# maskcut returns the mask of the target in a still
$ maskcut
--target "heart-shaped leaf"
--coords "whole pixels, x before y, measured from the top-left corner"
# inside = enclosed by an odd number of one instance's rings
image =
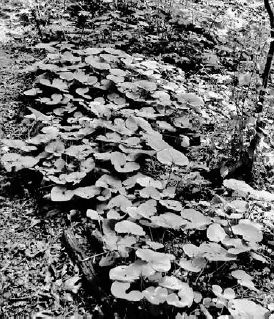
[[[219,285],[212,285],[212,290],[215,295],[219,298],[226,299],[226,300],[230,300],[234,299],[236,295],[233,289],[231,288],[227,288],[223,290]]]
[[[227,235],[223,228],[222,228],[220,224],[214,223],[210,225],[207,230],[207,236],[210,241],[218,242],[222,242],[225,238]]]
[[[115,227],[115,231],[118,233],[126,233],[135,235],[140,236],[145,236],[146,233],[144,231],[142,227],[133,222],[126,220],[116,223]]]
[[[179,211],[183,210],[182,209],[182,205],[179,201],[173,200],[160,200],[159,203],[163,206],[170,210]]]
[[[165,302],[168,295],[168,290],[165,288],[159,287],[155,287],[151,286],[142,291],[143,296],[148,300],[151,304],[158,305]]]
[[[261,230],[259,229],[257,224],[252,222],[248,220],[240,220],[239,224],[237,225],[232,226],[232,229],[234,234],[242,236],[246,241],[253,242],[258,242],[262,241],[263,237]]]
[[[61,94],[52,94],[50,98],[44,97],[45,98],[41,98],[38,100],[42,103],[49,105],[56,105],[60,104],[63,99],[63,95]]]
[[[52,117],[50,116],[48,116],[42,113],[41,112],[34,109],[30,107],[28,107],[28,108],[32,113],[34,117],[37,121],[41,121],[47,123],[51,120]]]
[[[90,100],[91,98],[91,96],[87,94],[89,92],[89,88],[87,87],[85,88],[78,88],[76,89],[76,93],[83,97],[84,98]]]
[[[80,83],[84,83],[88,81],[89,76],[84,72],[81,70],[77,70],[79,71],[74,72],[73,76],[75,80],[79,81]]]
[[[139,279],[140,275],[140,273],[138,269],[133,267],[127,266],[118,266],[116,267],[111,269],[109,273],[109,276],[111,280],[116,280],[126,282],[133,282]]]
[[[194,293],[191,287],[186,283],[182,283],[183,285],[182,289],[176,294],[174,293],[167,296],[166,300],[169,305],[172,305],[179,308],[188,307],[189,307],[192,305],[194,298]]]
[[[197,245],[191,244],[184,244],[183,247],[183,249],[186,255],[191,258],[198,256],[200,254],[199,247],[195,246]]]
[[[23,156],[19,154],[15,153],[7,153],[3,155],[1,159],[1,162],[5,168],[8,172],[11,172],[14,167],[15,171],[18,171],[25,168],[31,168],[36,165],[39,161],[39,158],[34,157],[30,156]]]
[[[93,149],[90,145],[86,145],[84,144],[82,145],[73,145],[66,149],[64,152],[66,155],[74,157],[80,160],[84,159],[95,151]]]
[[[24,95],[29,96],[35,96],[39,94],[39,93],[43,93],[41,92],[43,91],[38,88],[33,88],[24,92]]]
[[[234,270],[236,271],[232,271],[231,274],[233,277],[237,279],[239,284],[252,290],[258,291],[257,290],[255,287],[253,282],[252,281],[253,278],[243,270]]]
[[[74,73],[70,72],[63,72],[59,73],[60,78],[67,81],[72,81],[74,78]]]
[[[172,148],[167,148],[157,152],[157,159],[163,164],[171,166],[174,165],[182,166],[186,166],[189,164],[189,160],[188,159],[185,155],[178,151]]]
[[[110,69],[109,71],[112,75],[121,77],[125,77],[126,76],[126,72],[124,70],[115,68],[114,69]]]
[[[54,88],[63,92],[67,92],[68,88],[68,87],[67,83],[60,79],[56,78],[51,82],[50,80],[46,79],[40,79],[40,84],[41,84],[48,87]]]
[[[5,145],[11,148],[18,149],[27,152],[29,152],[37,149],[37,147],[35,146],[27,145],[23,140],[15,139],[14,140],[10,139],[1,139],[0,142],[1,142]]]
[[[72,199],[74,195],[74,192],[71,190],[69,190],[64,187],[58,186],[56,186],[52,188],[51,193],[51,200],[54,202],[63,202],[68,201]]]
[[[92,55],[89,56],[85,58],[85,62],[90,65],[90,66],[96,70],[105,71],[103,70],[108,70],[110,69],[110,65],[108,63],[100,62],[101,61],[97,59]]]
[[[54,155],[59,156],[63,154],[65,149],[64,143],[59,140],[49,143],[45,148],[45,151]]]
[[[95,186],[91,185],[93,186],[80,187],[74,190],[74,194],[79,197],[86,199],[90,199],[94,197],[100,193],[100,189],[99,189]]]
[[[134,84],[138,86],[138,87],[150,92],[155,91],[157,88],[157,84],[153,82],[145,80],[141,80],[139,81],[134,82],[136,83]]]
[[[193,107],[199,108],[203,106],[204,104],[203,99],[195,94],[196,93],[182,93],[184,94],[179,94],[177,97],[178,101],[182,103],[190,106]]]
[[[126,173],[134,171],[139,169],[140,167],[140,165],[138,163],[130,161],[128,161],[128,159],[123,153],[119,152],[112,152],[111,155],[111,161],[116,171],[122,173]]]
[[[146,176],[142,177],[137,178],[136,182],[143,187],[153,187],[158,189],[162,189],[163,187],[163,186],[162,182],[158,180],[154,180],[153,178]]]
[[[146,187],[142,189],[141,189],[139,193],[142,198],[152,198],[156,200],[159,200],[161,198],[161,194],[156,188],[149,186],[151,187]]]
[[[126,292],[130,287],[130,283],[124,282],[126,283],[122,282],[114,281],[111,287],[111,293],[117,298],[124,299],[130,301],[139,301],[143,298],[143,294],[139,291],[134,290],[127,293]]]
[[[159,226],[160,227],[175,229],[179,229],[186,224],[186,222],[182,217],[177,215],[173,213],[165,213],[158,216],[152,216],[151,218],[151,222],[155,225]]]
[[[145,135],[146,141],[147,139],[147,144],[153,149],[156,151],[160,151],[165,149],[170,148],[169,144],[167,144],[164,140],[163,142],[162,136],[161,134],[155,133],[156,134],[151,134]]]
[[[193,272],[200,272],[206,265],[206,261],[205,259],[201,257],[197,257],[190,260],[188,260],[185,258],[181,258],[179,264],[179,266],[183,268],[188,271]]]
[[[141,277],[147,277],[152,275],[156,272],[145,262],[139,260],[127,266],[118,266],[110,270],[110,271],[109,275],[111,280],[115,280],[127,282],[133,282],[137,280]]]
[[[231,261],[236,259],[236,257],[232,256],[229,255],[227,250],[225,249],[220,245],[214,242],[208,243],[203,242],[200,246],[199,249],[199,254],[200,256],[205,258],[210,261]]]
[[[108,202],[107,208],[112,209],[110,208],[115,208],[117,207],[124,212],[127,212],[127,208],[131,206],[132,206],[132,202],[126,197],[123,195],[118,195],[114,197]]]
[[[82,180],[86,175],[86,173],[84,172],[71,172],[73,173],[66,174],[62,174],[59,176],[60,180],[64,180],[67,183],[72,183],[74,185],[80,183]]]
[[[97,220],[98,221],[102,220],[102,218],[97,211],[96,211],[92,209],[88,209],[86,213],[86,216],[91,219],[93,220]]]
[[[196,210],[192,209],[184,209],[181,213],[182,218],[184,218],[187,222],[186,228],[189,229],[202,229],[206,226],[211,223],[211,219],[200,212]]]
[[[136,252],[136,256],[149,263],[151,267],[157,271],[162,272],[167,272],[171,267],[171,260],[174,260],[175,258],[173,255],[169,254],[162,253],[156,252],[150,249],[138,249]]]
[[[174,276],[165,276],[159,284],[162,287],[172,290],[180,290],[184,288],[185,283],[183,282],[179,279]]]
[[[246,299],[234,299],[228,302],[228,309],[233,318],[248,318],[265,319],[265,316],[268,311],[267,309],[256,303],[250,300]]]

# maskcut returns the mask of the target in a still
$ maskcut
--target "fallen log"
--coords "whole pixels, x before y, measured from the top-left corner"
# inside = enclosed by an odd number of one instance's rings
[[[82,248],[74,232],[73,227],[70,227],[64,231],[64,242],[70,256],[74,263],[76,263],[82,273],[86,286],[87,290],[92,294],[94,298],[101,300],[103,296],[107,296],[106,295],[99,283],[99,279],[94,268],[94,259],[86,254]]]

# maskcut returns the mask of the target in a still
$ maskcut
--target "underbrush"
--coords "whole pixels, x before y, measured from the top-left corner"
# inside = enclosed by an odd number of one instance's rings
[[[207,7],[198,15],[199,3],[191,3],[190,7],[180,10],[172,2],[165,7],[139,2],[103,2],[64,3],[71,16],[67,25],[73,25],[74,34],[62,29],[62,37],[66,42],[52,41],[60,38],[56,26],[61,20],[56,19],[57,10],[51,7],[51,15],[39,8],[47,18],[45,23],[35,18],[41,38],[49,41],[37,44],[36,49],[46,51],[46,58],[28,68],[35,80],[23,94],[28,112],[24,120],[28,127],[32,127],[26,139],[2,139],[2,165],[10,173],[19,172],[19,179],[27,180],[26,175],[35,174],[33,189],[39,189],[44,203],[60,205],[60,211],[70,212],[69,229],[64,232],[66,244],[82,270],[85,285],[92,293],[97,316],[109,318],[211,318],[272,317],[273,295],[265,303],[262,290],[271,290],[271,283],[264,287],[273,270],[272,259],[273,195],[266,191],[257,191],[241,180],[232,179],[238,156],[250,139],[252,127],[242,113],[247,110],[244,97],[252,94],[257,79],[241,73],[232,76],[232,71],[239,70],[233,61],[239,57],[238,49],[225,48],[225,43],[215,52],[221,21],[216,24],[216,15],[224,12],[218,3],[210,16]],[[210,166],[213,161],[220,162],[219,154],[226,151],[235,157],[231,166],[224,154],[224,165],[216,170],[216,177]],[[214,92],[204,78],[210,74],[225,92]],[[230,84],[235,78],[240,81],[240,89]],[[76,295],[80,287],[77,280],[73,290]],[[245,51],[245,60],[251,60],[250,53]],[[52,16],[57,24],[50,23]],[[217,133],[216,125],[222,128]]]

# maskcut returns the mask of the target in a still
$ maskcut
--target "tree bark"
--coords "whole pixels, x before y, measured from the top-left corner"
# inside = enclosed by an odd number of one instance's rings
[[[267,57],[264,70],[262,74],[262,87],[259,94],[258,102],[256,108],[256,113],[258,114],[258,118],[256,122],[256,132],[248,148],[247,153],[248,158],[250,162],[250,167],[254,166],[253,165],[256,150],[262,138],[263,133],[262,129],[263,129],[265,125],[261,118],[260,114],[263,112],[263,107],[265,98],[266,90],[268,85],[269,77],[273,60],[274,48],[274,14],[272,6],[270,3],[270,0],[264,0],[264,5],[269,17],[270,29],[271,27],[270,34],[270,43]]]
[[[274,49],[274,15],[273,10],[269,1],[270,0],[264,0],[264,4],[266,9],[268,13],[271,31],[270,32],[271,41],[269,47],[269,49],[265,66],[262,76],[262,89],[260,90],[258,103],[256,112],[260,114],[263,110],[263,107],[264,99],[267,87],[273,59]]]
[[[82,249],[75,235],[72,227],[64,231],[64,241],[67,249],[73,261],[77,264],[81,271],[85,280],[88,289],[96,299],[101,299],[105,295],[101,288],[99,284],[99,279],[94,269],[93,262],[93,258],[89,258]]]

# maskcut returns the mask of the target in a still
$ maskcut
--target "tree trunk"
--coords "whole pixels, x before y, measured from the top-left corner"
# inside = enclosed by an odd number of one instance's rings
[[[264,5],[269,17],[270,28],[271,28],[270,34],[271,40],[266,61],[264,70],[262,76],[262,87],[259,94],[258,102],[256,108],[256,113],[258,114],[258,118],[256,122],[256,132],[248,148],[247,153],[248,158],[250,162],[251,168],[253,165],[256,150],[262,138],[263,133],[262,130],[265,125],[260,116],[263,111],[263,107],[270,73],[273,59],[274,49],[274,12],[269,0],[264,0]]]

